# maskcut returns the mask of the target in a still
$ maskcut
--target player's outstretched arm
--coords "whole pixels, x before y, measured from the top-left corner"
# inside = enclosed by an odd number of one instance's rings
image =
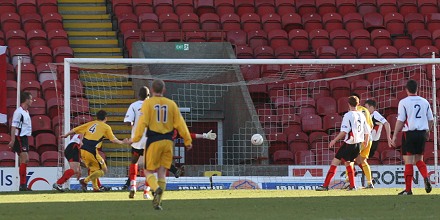
[[[194,139],[202,139],[215,140],[217,137],[216,133],[213,133],[211,129],[209,132],[201,134],[197,134],[191,133],[191,137]]]
[[[127,138],[123,139],[122,141],[116,138],[116,139],[111,140],[112,143],[122,144],[126,144],[128,145],[132,143],[132,141]]]
[[[344,137],[345,137],[346,133],[347,132],[341,131],[329,144],[329,148],[333,148],[337,141]]]
[[[63,139],[68,137],[73,134],[75,134],[75,132],[73,129],[71,130],[67,133],[63,135],[60,135],[60,138],[64,138]]]

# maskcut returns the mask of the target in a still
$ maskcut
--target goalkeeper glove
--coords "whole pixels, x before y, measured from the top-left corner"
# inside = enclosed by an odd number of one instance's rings
[[[203,133],[203,137],[204,139],[215,140],[217,136],[215,132],[214,134],[211,129],[208,133]]]

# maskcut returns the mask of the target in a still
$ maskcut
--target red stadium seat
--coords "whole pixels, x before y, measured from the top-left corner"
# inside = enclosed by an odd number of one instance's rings
[[[290,151],[294,152],[295,153],[299,151],[307,150],[309,149],[308,138],[307,134],[306,134],[301,131],[294,131],[296,132],[289,133],[287,138],[289,146]]]
[[[112,5],[113,13],[118,17],[124,14],[132,14],[133,12],[133,8],[132,1],[130,0],[112,0]]]
[[[42,84],[46,81],[53,81],[57,79],[57,78],[56,74],[51,71],[50,67],[47,63],[43,63],[43,64],[38,65],[36,69],[37,71],[39,83]],[[47,98],[45,94],[43,90],[43,96],[44,96],[46,100]],[[55,94],[54,92],[53,94]]]
[[[311,96],[316,100],[317,100],[322,97],[329,97],[330,95],[330,91],[329,86],[327,81],[316,81],[318,82],[310,83],[309,82],[310,92]],[[322,78],[325,76],[319,76]]]
[[[398,51],[395,47],[391,46],[383,46],[378,49],[378,58],[398,58]]]
[[[222,29],[226,31],[232,31],[232,30],[236,31],[241,29],[241,25],[240,18],[237,14],[233,13],[222,14],[221,19]]]
[[[379,48],[385,46],[389,46],[392,44],[391,40],[391,36],[389,32],[387,30],[383,29],[376,29],[371,32],[371,40],[374,47]]]
[[[291,30],[288,35],[289,35],[289,40],[290,44],[295,51],[307,51],[309,48],[309,36],[307,32],[301,29],[294,29],[296,30]]]
[[[200,28],[199,22],[200,23],[198,15],[193,13],[185,13],[180,15],[180,26],[182,30],[199,30]]]
[[[284,14],[281,18],[282,23],[282,27],[286,32],[290,32],[291,30],[298,29],[303,29],[303,25],[302,22],[301,17],[299,14],[293,13],[287,13],[289,14]],[[307,31],[306,33],[308,33]]]
[[[331,44],[335,49],[338,49],[342,47],[347,47],[351,45],[350,37],[348,32],[345,30],[342,29],[338,30],[331,31],[329,35]]]
[[[339,114],[344,114],[349,110],[348,105],[348,101],[347,97],[349,96],[343,96],[345,97],[341,97],[337,99],[337,103],[338,111]]]
[[[5,35],[4,35],[3,31],[0,30],[0,45],[6,45]]]
[[[76,126],[75,127],[86,123],[95,120],[89,115],[79,115],[75,117],[72,121],[72,126]]]
[[[314,30],[319,29],[323,29],[322,19],[320,15],[316,13],[311,13],[309,14],[304,14],[302,17],[302,23],[305,31],[306,31],[309,33]]]
[[[64,110],[64,100],[60,98],[55,98],[55,97],[47,100],[46,111],[47,109],[47,115],[51,118],[53,118],[61,114]]]
[[[258,47],[265,46],[269,45],[268,44],[268,37],[266,32],[262,30],[255,30],[253,31],[249,31],[247,34],[247,41],[249,46],[254,49]]]
[[[280,66],[281,65],[275,64],[269,64],[267,65],[261,65],[261,73],[262,77],[269,77],[275,75],[279,75],[281,71]],[[268,88],[270,92],[271,89],[280,89],[281,87],[283,94],[287,91],[284,90],[285,85],[276,83],[274,84],[268,84]]]
[[[317,114],[320,115],[327,115],[332,114],[337,112],[337,104],[335,99],[331,97],[321,97],[316,100],[316,106]]]
[[[200,16],[206,13],[215,13],[214,1],[212,0],[201,0],[197,1],[194,1],[195,5],[195,8],[198,15]]]
[[[71,80],[71,97],[83,97],[85,95],[84,91],[84,87],[81,81],[77,79],[73,80]]]
[[[177,15],[180,15],[188,13],[194,13],[194,8],[195,10],[194,4],[192,0],[174,0],[173,3],[174,10]]]
[[[395,49],[399,49],[403,47],[407,47],[412,45],[412,42],[410,37],[406,35],[397,35],[396,37],[395,35],[393,42],[393,46],[397,48]]]
[[[285,96],[275,96],[273,100],[272,100],[274,107],[278,109],[283,108],[293,108],[295,104],[293,99],[290,98]]]
[[[272,14],[276,13],[275,4],[274,0],[255,0],[255,6],[257,14],[258,14],[261,16],[262,16],[266,14]]]
[[[236,13],[240,16],[242,16],[249,13],[255,13],[255,6],[254,1],[242,0],[235,0],[235,5]]]
[[[337,113],[336,112],[336,100],[334,104],[335,109],[335,113],[331,114],[328,114],[323,117],[323,130],[329,132],[330,129],[335,130],[340,128],[342,121],[342,117]]]
[[[287,138],[285,134],[281,133],[273,133],[268,135],[268,140],[270,144],[269,150],[269,154],[272,155],[277,151],[280,150],[286,150],[288,149]]]
[[[226,32],[222,30],[218,30],[220,31],[210,31],[206,33],[206,37],[208,42],[225,42],[226,40]]]
[[[30,63],[23,63],[21,67],[21,80],[24,81],[32,81],[36,80],[36,70],[34,65]],[[18,66],[17,64],[16,68],[16,72],[17,72]]]
[[[335,30],[343,29],[343,24],[341,15],[337,13],[326,13],[328,14],[324,14],[322,18],[324,27],[324,29],[328,31],[329,32],[331,32]]]
[[[274,152],[273,157],[274,164],[280,164],[293,165],[294,163],[294,155],[291,151],[287,150],[279,150]]]
[[[277,14],[266,14],[261,16],[262,22],[263,30],[267,32],[274,30],[278,30],[282,29],[281,22],[281,17]]]
[[[90,111],[89,108],[89,103],[87,99],[83,98],[76,97],[71,99],[71,112],[72,114],[87,113]]]
[[[72,48],[71,48],[67,46],[60,46],[53,49],[53,53],[54,61],[57,63],[63,63],[65,58],[73,58],[74,56]]]
[[[15,165],[15,153],[14,153],[10,151],[0,151],[0,166],[3,167],[14,167]]]
[[[322,59],[336,59],[336,51],[334,47],[330,46],[321,46],[317,48],[315,52],[317,58]]]
[[[418,50],[416,47],[412,46],[407,46],[409,47],[403,47],[399,49],[399,57],[402,58],[417,58],[419,57]]]
[[[301,122],[302,126],[302,130],[305,132],[321,131],[323,130],[322,125],[322,120],[320,116],[318,115],[310,114],[302,117]]]
[[[424,46],[419,49],[419,54],[421,58],[430,58],[432,57],[432,53],[435,53],[435,57],[438,57],[439,55],[439,50],[436,46],[426,45],[428,46]],[[429,72],[428,75],[429,77]]]
[[[59,166],[58,162],[59,154],[57,151],[46,151],[41,154],[41,159],[40,161],[42,166],[49,167],[54,167]]]
[[[235,13],[234,2],[234,0],[215,0],[214,3],[214,4],[216,11],[217,14],[222,17],[223,15],[228,14]]]
[[[57,81],[51,80],[46,80],[41,84],[42,90],[44,96],[46,101],[51,98],[56,98],[57,96],[63,92],[61,83]]]
[[[48,116],[44,115],[36,115],[31,117],[32,125],[32,133],[35,137],[37,134],[44,133],[48,133],[52,132],[51,121],[51,120]]]
[[[21,87],[22,91],[27,91],[31,93],[34,99],[35,98],[41,97],[41,87],[39,82],[34,80],[33,81],[29,81],[23,82],[21,83]]]
[[[129,30],[123,33],[124,45],[124,49],[128,52],[128,56],[131,57],[132,57],[132,47],[133,43],[142,41],[141,35],[141,31],[139,30]]]
[[[22,26],[24,31],[27,32],[28,32],[32,30],[39,30],[43,29],[42,23],[42,19],[40,15],[36,13],[31,13],[33,14],[25,14],[21,16]]]
[[[124,14],[120,15],[117,17],[118,25],[119,32],[123,34],[124,33],[129,30],[135,30],[139,29],[138,20],[138,16],[134,15],[136,14]]]
[[[358,58],[364,59],[369,58],[373,59],[378,57],[377,50],[374,46],[363,46],[358,48]]]
[[[402,161],[401,154],[399,151],[395,150],[386,150],[381,153],[381,158],[382,164],[387,165],[398,165],[402,164]]]
[[[316,157],[315,153],[309,150],[305,150],[307,151],[297,151],[295,154],[295,163],[298,165],[316,165]]]
[[[157,15],[153,13],[141,13],[143,14],[139,15],[139,26],[142,31],[149,31],[158,30],[159,28],[159,19]]]
[[[239,46],[243,46],[247,45],[247,33],[242,30],[235,30],[233,31],[228,31],[227,34],[227,41],[229,42],[236,47]]]
[[[294,113],[294,109],[290,108],[280,108],[276,110],[278,115],[281,115],[281,121],[283,128],[284,132],[286,135],[290,133],[289,132],[297,131],[301,131],[301,121],[300,116]]]
[[[5,33],[6,44],[8,45],[9,49],[10,48],[18,46],[27,46],[25,34],[22,30],[12,30]]]
[[[330,45],[329,35],[328,32],[322,29],[315,29],[309,32],[309,38],[312,49],[315,50],[320,47],[322,46],[326,46]]]
[[[10,13],[15,13],[16,11],[16,7],[15,0],[2,0],[0,3],[0,15]]]
[[[40,157],[38,153],[33,151],[29,151],[28,153],[29,159],[27,166],[32,167],[39,167],[40,165]]]
[[[164,13],[159,15],[159,19],[160,27],[162,30],[178,30],[179,28],[179,19],[177,15],[173,13]]]
[[[21,56],[22,58],[22,63],[29,63],[31,62],[30,49],[25,46],[14,46],[16,47],[11,47],[9,50],[12,63],[14,66],[15,68],[18,64],[18,57]]]
[[[348,81],[344,79],[337,79],[330,81],[330,83],[329,84],[333,99],[334,98],[336,99],[334,100],[338,100],[341,97],[348,97],[350,94],[350,85]]]
[[[1,14],[0,20],[1,24],[1,29],[2,27],[3,32],[7,33],[8,31],[15,30],[20,30],[21,28],[21,20],[20,16],[16,13],[10,12],[12,13],[9,13]]]
[[[49,46],[53,49],[60,46],[69,46],[68,35],[67,37],[67,32],[63,30],[52,30],[47,33],[47,38],[49,42]]]
[[[248,32],[254,30],[261,30],[261,19],[259,15],[254,13],[248,13],[241,15],[241,17],[242,29],[246,32]]]
[[[419,49],[424,46],[433,44],[432,39],[431,32],[427,30],[416,30],[411,34],[413,46],[414,45],[417,49]]]
[[[358,94],[362,96],[360,97],[370,97],[370,95],[368,94],[371,89],[371,85],[369,81],[364,79],[359,79],[361,80],[358,80],[351,82],[351,90],[353,93],[357,93]],[[367,95],[364,95],[365,94]]]
[[[425,20],[423,15],[418,13],[412,13],[405,15],[405,21],[406,29],[409,34],[411,34],[416,30],[424,30],[425,28]],[[403,16],[403,13],[402,14]]]
[[[259,59],[273,59],[275,58],[273,49],[269,46],[258,46],[254,48],[254,58]]]
[[[138,16],[139,16],[144,13],[153,13],[154,9],[153,5],[153,1],[151,0],[132,0],[133,8],[134,13]],[[178,0],[175,0],[175,2],[178,2]]]
[[[217,14],[211,13],[205,13],[200,16],[201,29],[204,30],[217,30],[221,29],[220,20],[219,16]]]
[[[349,13],[351,14],[344,15],[343,18],[344,25],[346,30],[350,33],[353,31],[358,30],[363,30],[364,28],[363,17],[358,13]]]
[[[37,13],[37,11],[36,0],[16,0],[17,8],[17,12],[22,16],[26,14]]]
[[[364,28],[368,30],[369,31],[371,31],[375,29],[384,29],[384,20],[382,15],[374,12],[375,13],[369,13],[365,15],[364,16]]]
[[[384,25],[386,28],[390,33],[391,34],[404,34],[405,26],[404,19],[402,15],[396,12],[392,12],[394,13],[391,13],[384,15]]]
[[[63,30],[63,19],[61,15],[57,13],[47,13],[42,16],[42,18],[44,26],[44,30],[48,33],[53,30]]]
[[[396,0],[377,0],[377,2],[378,12],[385,16],[390,13],[394,13],[398,11],[397,7],[397,3]]]
[[[370,34],[368,31],[364,30],[355,30],[350,33],[350,37],[352,44],[353,47],[357,49],[361,48],[362,47],[369,46],[371,45]]]
[[[299,0],[295,1],[297,12],[302,16],[308,14],[316,13],[317,12],[316,3],[315,5],[315,0]]]
[[[146,42],[163,42],[165,41],[164,34],[162,31],[156,31],[152,30],[144,33],[144,38]]]
[[[185,33],[185,41],[188,42],[206,42],[206,33],[202,31],[190,31]]]
[[[319,149],[316,154],[317,160],[316,158],[317,165],[330,165],[333,159],[334,157],[335,159],[335,153],[333,150],[329,149]],[[326,147],[325,145],[324,147]]]
[[[353,59],[357,58],[357,52],[355,48],[350,46],[346,47],[341,47],[337,49],[337,57],[341,59]]]
[[[269,43],[272,48],[276,50],[279,47],[289,46],[288,36],[287,32],[286,32],[283,30],[273,30],[268,33],[268,37]]]
[[[37,97],[33,97],[33,102],[31,107],[29,107],[29,112],[31,116],[38,115],[45,115],[46,113],[46,102],[42,99]]]
[[[411,13],[418,13],[417,0],[400,0],[396,2],[400,13],[404,16]]]
[[[434,13],[438,13],[439,12],[438,7],[438,2],[435,0],[417,0],[418,8],[419,13],[427,15]]]
[[[355,0],[336,0],[336,6],[338,10],[338,13],[344,16],[348,14],[357,12],[357,8]]]
[[[252,48],[245,46],[237,46],[235,49],[236,57],[239,59],[253,59],[253,52]]]
[[[275,4],[277,11],[277,13],[281,16],[286,15],[284,14],[294,13],[296,12],[295,5],[294,1],[288,0],[275,0]]]
[[[279,46],[281,47],[277,47],[274,52],[277,59],[291,59],[295,58],[295,51],[292,47],[288,46]]]
[[[430,31],[431,33],[435,31],[440,29],[440,13],[434,13],[426,15],[426,29]]]
[[[37,46],[39,47],[34,47],[32,50],[32,59],[34,64],[38,66],[39,64],[46,63],[51,63],[53,62],[53,58],[51,49],[49,47],[45,46]]]
[[[35,47],[40,46],[48,46],[47,35],[45,31],[41,30],[33,30],[26,33],[26,38],[28,42],[29,46],[29,47],[31,50]]]
[[[39,10],[40,15],[43,15],[49,13],[58,13],[58,5],[57,0],[37,0],[38,12]]]
[[[318,13],[322,16],[329,13],[336,13],[337,11],[336,4],[335,0],[315,0],[316,4],[316,6]]]
[[[244,80],[247,81],[260,78],[261,77],[260,72],[260,67],[257,65],[241,65],[240,68],[241,71],[243,76]]]
[[[377,11],[377,9],[376,0],[357,0],[357,9],[360,14],[364,16],[365,15],[369,13],[372,13]]]

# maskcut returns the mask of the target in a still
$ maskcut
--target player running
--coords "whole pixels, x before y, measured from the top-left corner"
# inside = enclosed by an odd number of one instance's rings
[[[77,179],[79,180],[81,176],[80,155],[80,150],[82,143],[82,136],[79,134],[75,134],[70,141],[66,148],[64,152],[65,157],[69,163],[69,169],[65,170],[61,178],[57,180],[57,182],[53,184],[53,188],[61,192],[64,192],[62,185],[74,175],[76,174]]]

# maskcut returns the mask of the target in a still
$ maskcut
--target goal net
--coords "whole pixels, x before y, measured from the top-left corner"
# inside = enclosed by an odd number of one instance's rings
[[[264,60],[193,60],[171,59],[66,59],[65,64],[53,67],[59,79],[64,81],[64,93],[58,97],[66,104],[57,106],[60,115],[59,132],[64,131],[95,118],[95,113],[101,109],[106,110],[109,116],[108,121],[118,139],[130,138],[131,127],[123,122],[128,106],[137,99],[137,91],[143,86],[150,86],[152,79],[163,79],[166,83],[166,96],[177,103],[192,133],[203,134],[211,130],[218,135],[216,141],[201,139],[193,140],[193,150],[185,151],[181,139],[176,139],[174,155],[176,167],[184,167],[184,177],[171,181],[187,181],[185,177],[200,177],[215,174],[243,180],[236,187],[253,187],[252,182],[268,182],[265,186],[269,188],[270,182],[290,183],[292,184],[271,186],[277,188],[301,188],[294,184],[300,182],[307,188],[322,184],[323,178],[341,142],[333,149],[329,149],[328,144],[339,131],[342,116],[347,110],[346,98],[353,93],[359,94],[362,106],[368,98],[377,101],[377,111],[387,119],[393,132],[396,120],[398,101],[406,96],[405,85],[408,79],[416,79],[419,84],[419,94],[433,104],[436,96],[435,85],[432,74],[434,61],[429,59],[369,60]],[[384,127],[377,152],[369,161],[373,171],[373,177],[378,183],[391,182],[398,183],[401,179],[403,161],[400,151],[400,133],[396,148],[389,148]],[[130,146],[118,145],[105,140],[101,150],[110,170],[105,176],[124,178],[128,177],[128,167],[131,159]],[[427,144],[424,156],[431,172],[431,180],[437,182],[434,170],[437,166],[436,133],[431,131],[431,137]],[[263,145],[256,146],[251,144],[250,137],[256,133],[264,135]],[[340,166],[336,175],[334,187],[338,187],[344,178],[345,168]],[[357,182],[364,181],[361,170],[357,168]],[[418,180],[422,185],[424,180]]]

